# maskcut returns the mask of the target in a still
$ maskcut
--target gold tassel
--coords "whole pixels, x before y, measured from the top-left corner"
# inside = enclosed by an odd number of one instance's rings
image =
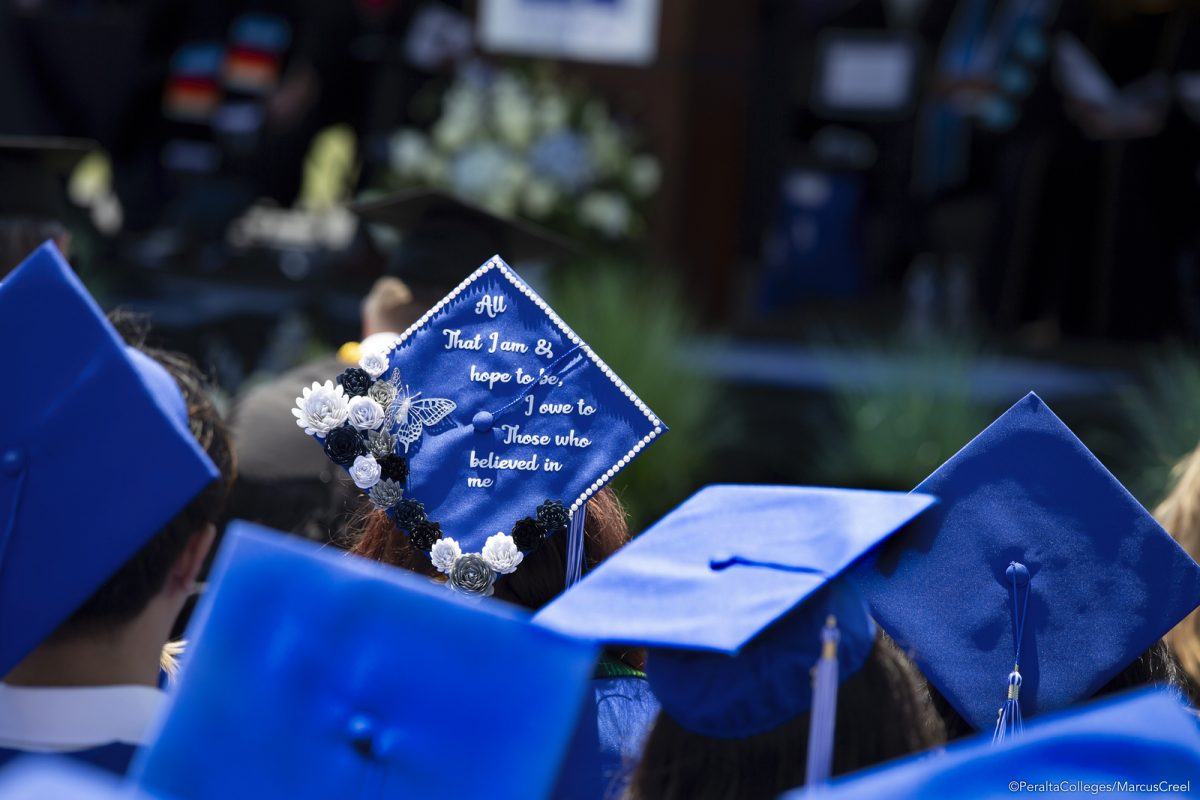
[[[182,639],[181,640],[169,641],[163,646],[160,656],[160,667],[167,675],[169,683],[174,683],[177,677],[180,668],[179,659],[183,653],[187,645],[187,641]]]

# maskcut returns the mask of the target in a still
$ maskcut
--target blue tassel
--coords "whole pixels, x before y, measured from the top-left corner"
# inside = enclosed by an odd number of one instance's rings
[[[569,526],[566,559],[566,571],[565,588],[569,588],[580,580],[582,571],[586,514],[587,505],[585,501],[572,516]]]
[[[839,678],[837,649],[840,639],[835,617],[830,614],[821,633],[822,649],[821,656],[813,671],[812,701],[806,767],[806,787],[826,783],[831,776]]]
[[[1011,562],[1005,574],[1012,579],[1012,601],[1015,648],[1014,667],[1007,680],[1008,684],[1006,698],[998,713],[997,722],[992,741],[998,743],[1023,731],[1023,722],[1019,698],[1022,679],[1019,668],[1021,646],[1026,613],[1028,606],[1030,578],[1027,568],[1018,562]],[[1024,593],[1019,592],[1023,586]]]
[[[1019,699],[1019,694],[1022,680],[1019,670],[1019,665],[1014,664],[1013,670],[1008,677],[1008,692],[1006,701],[999,711],[996,728],[994,732],[993,743],[998,743],[1011,736],[1021,733],[1023,729],[1023,724]]]

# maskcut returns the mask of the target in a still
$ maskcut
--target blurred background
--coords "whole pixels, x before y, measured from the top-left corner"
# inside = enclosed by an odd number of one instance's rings
[[[1170,466],[1200,441],[1200,25],[1200,3],[1174,0],[301,0],[0,0],[0,272],[45,238],[56,237],[101,303],[150,314],[160,344],[187,351],[210,368],[234,409],[248,394],[369,334],[359,304],[381,275],[403,279],[415,310],[432,303],[495,251],[506,257],[673,429],[616,482],[638,525],[652,520],[706,481],[757,481],[909,489],[1027,391],[1036,390],[1148,506],[1165,494]],[[285,419],[299,382],[282,389]]]

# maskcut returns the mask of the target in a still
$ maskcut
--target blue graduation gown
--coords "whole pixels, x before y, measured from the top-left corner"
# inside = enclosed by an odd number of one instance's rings
[[[53,754],[72,758],[119,775],[124,775],[127,771],[133,756],[137,748],[133,745],[116,742],[101,746],[75,751],[70,751]],[[21,757],[35,754],[27,751],[5,748],[0,748],[0,768]]]
[[[623,676],[598,678],[593,681],[593,702],[585,705],[561,771],[553,797],[559,800],[596,800],[620,797],[636,768],[646,738],[661,707],[643,677]]]

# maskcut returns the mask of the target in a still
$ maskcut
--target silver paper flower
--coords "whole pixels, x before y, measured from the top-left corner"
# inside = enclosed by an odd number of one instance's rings
[[[452,589],[462,594],[487,597],[493,594],[496,575],[485,559],[478,554],[470,553],[461,556],[455,560],[449,573],[447,585]]]
[[[399,482],[383,479],[374,485],[369,492],[369,496],[373,504],[378,508],[385,509],[392,507],[403,498],[403,486]]]
[[[390,383],[384,380],[377,380],[368,390],[367,396],[377,402],[384,410],[388,409],[393,401],[396,397],[398,392],[397,388]]]
[[[368,435],[367,443],[368,451],[378,460],[394,454],[397,442],[395,437],[389,433],[382,431],[370,431]]]

